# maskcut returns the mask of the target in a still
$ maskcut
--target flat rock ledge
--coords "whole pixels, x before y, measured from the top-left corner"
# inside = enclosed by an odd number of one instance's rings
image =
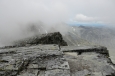
[[[49,45],[42,45],[38,44],[40,45],[37,45],[22,47],[8,48],[0,49],[0,76],[115,76],[115,68],[113,64],[109,58],[108,54],[104,54],[109,52],[107,50],[105,47],[97,46],[94,47],[90,46],[85,46],[81,47],[75,46],[61,46],[61,47],[55,44]],[[83,52],[81,53],[78,52]],[[88,51],[85,51],[86,50]],[[96,52],[97,51],[99,52]]]
[[[38,46],[22,47],[16,48],[4,49],[0,49],[0,76],[70,76],[70,70],[68,62],[63,56],[63,52],[59,51],[59,49],[58,45],[38,45]]]

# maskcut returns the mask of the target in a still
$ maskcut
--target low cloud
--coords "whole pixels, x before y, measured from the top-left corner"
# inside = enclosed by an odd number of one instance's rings
[[[94,22],[98,20],[97,18],[93,17],[89,17],[82,14],[78,14],[76,15],[74,20],[76,21],[83,22]]]
[[[55,24],[57,24],[62,22],[66,22],[68,18],[68,8],[64,5],[66,4],[61,3],[60,1],[55,2],[51,1],[53,2],[48,2],[45,0],[41,1],[43,0],[0,0],[0,45],[4,44],[5,45],[15,40],[27,37],[28,35],[29,37],[31,33],[32,35],[34,31],[30,31],[27,29],[32,27],[30,26],[35,26],[37,29],[38,31],[40,27],[41,28],[43,29],[43,30],[39,30],[43,33],[44,33],[44,30],[49,30],[51,30],[49,29],[56,26],[54,25],[59,26]],[[64,29],[63,30],[64,32]]]
[[[22,31],[25,31],[29,26],[29,24],[33,24],[38,27],[38,26],[43,26],[45,29],[50,30],[52,27],[61,31],[62,32],[68,31],[66,29],[67,28],[64,28],[65,25],[59,23],[69,22],[68,21],[72,19],[73,19],[76,21],[83,21],[88,22],[97,21],[101,21],[105,23],[113,24],[114,26],[115,22],[115,9],[114,11],[115,4],[115,0],[86,0],[88,1],[82,0],[0,0],[0,44],[2,43],[9,42],[13,40],[19,39],[25,37],[25,33]],[[42,22],[44,24],[42,25],[38,22]],[[62,29],[63,27],[64,29]]]

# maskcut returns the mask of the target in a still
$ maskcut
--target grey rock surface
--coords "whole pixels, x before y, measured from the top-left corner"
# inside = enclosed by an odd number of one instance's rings
[[[104,56],[101,55],[103,54],[95,53],[84,53],[80,55],[76,54],[76,56],[74,53],[68,52],[69,53],[66,52],[64,56],[67,60],[69,63],[70,68],[71,76],[104,76],[108,75],[115,74],[115,69],[112,67],[110,67],[114,65],[109,63],[108,62],[107,60],[108,58]]]
[[[5,49],[1,49],[0,54],[0,76],[14,76],[12,75],[17,76],[70,76],[70,70],[68,62],[63,56],[63,52],[59,51],[59,49],[58,45],[36,45],[38,46],[23,47],[15,48]]]
[[[39,44],[41,45],[37,45],[22,47],[8,48],[0,49],[0,76],[100,76],[115,75],[115,68],[113,64],[107,55],[102,53],[103,52],[104,52],[108,53],[107,49],[103,47],[99,46],[84,46],[80,47],[72,46],[61,46],[59,49],[59,46],[54,44],[50,45],[43,45]],[[80,54],[78,54],[79,51],[83,52]],[[98,51],[99,49],[99,52],[96,52],[96,50]],[[85,51],[83,50],[87,50],[88,51]],[[61,51],[60,49],[61,47]]]

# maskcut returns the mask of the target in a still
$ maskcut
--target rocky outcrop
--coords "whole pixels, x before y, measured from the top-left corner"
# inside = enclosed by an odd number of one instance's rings
[[[113,64],[110,60],[106,54],[99,53],[96,53],[94,49],[96,48],[98,49],[102,49],[104,48],[100,46],[98,47],[91,47],[85,46],[81,47],[75,46],[62,46],[59,48],[59,46],[57,45],[33,45],[35,46],[19,47],[3,49],[0,49],[0,76],[104,76],[111,75],[109,76],[115,75],[115,68]],[[78,54],[78,53],[80,50],[81,49],[82,54]],[[91,51],[83,51],[88,49]],[[75,50],[74,52],[72,49],[72,48]],[[102,51],[104,51],[103,49]],[[61,48],[61,51],[60,49]]]
[[[62,36],[59,32],[56,32],[52,33],[45,34],[39,35],[37,35],[33,37],[27,38],[22,40],[16,41],[14,42],[14,46],[19,46],[17,47],[22,46],[31,45],[44,44],[57,44],[63,46],[67,46],[67,43],[63,40]]]
[[[63,56],[63,52],[59,51],[59,49],[58,45],[37,45],[39,46],[23,47],[15,48],[5,49],[1,49],[0,54],[0,76],[70,76],[70,70],[68,62]]]
[[[67,46],[67,43],[63,40],[62,35],[58,32],[55,33],[45,34],[44,35],[31,38],[22,40],[16,43],[15,46],[8,46],[0,49],[0,76],[115,76],[115,65],[114,65],[109,57],[109,53],[106,47],[98,46]],[[64,46],[59,46],[62,45]],[[22,46],[24,47],[19,47]],[[27,46],[28,45],[30,46]]]
[[[84,46],[80,47],[74,46],[69,47],[63,46],[61,50],[64,52],[64,59],[65,57],[68,62],[69,63],[71,76],[115,76],[115,67],[110,58],[109,59],[109,54],[107,49],[105,47],[97,46],[93,47],[95,46]]]
[[[63,46],[61,50],[64,52],[77,52],[80,56],[82,53],[89,52],[93,52],[101,54],[106,56],[109,57],[109,53],[106,47],[102,46],[80,46],[76,48],[76,46],[70,46],[72,47],[64,46]]]

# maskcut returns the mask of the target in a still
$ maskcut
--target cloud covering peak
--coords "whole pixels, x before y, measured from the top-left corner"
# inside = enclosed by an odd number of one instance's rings
[[[16,38],[14,37],[19,38],[22,31],[27,26],[31,23],[34,24],[41,22],[47,27],[44,28],[49,28],[53,26],[55,28],[65,30],[61,28],[63,27],[57,27],[60,23],[64,22],[68,22],[70,20],[81,21],[79,22],[89,21],[87,22],[94,21],[94,22],[96,21],[105,23],[109,25],[114,25],[115,23],[115,9],[114,11],[115,4],[115,0],[0,0],[0,41],[8,41],[11,39]],[[39,25],[38,23],[37,25]],[[62,24],[61,26],[63,26]]]

